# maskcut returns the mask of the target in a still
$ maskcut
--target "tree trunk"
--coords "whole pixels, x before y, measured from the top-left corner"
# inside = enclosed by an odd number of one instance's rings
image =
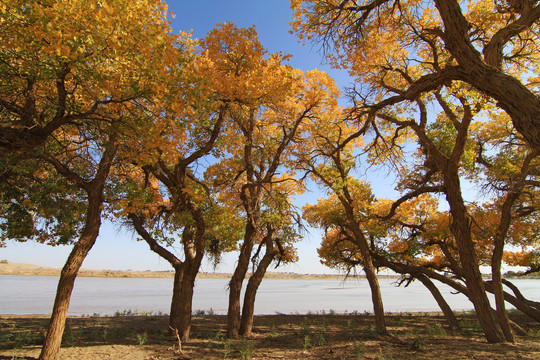
[[[533,302],[524,298],[521,294],[517,295],[515,290],[518,289],[512,289],[516,296],[512,296],[512,295],[504,291],[504,299],[511,304],[516,307],[516,309],[538,322],[540,322],[540,307]],[[486,282],[486,289],[494,294],[493,284],[490,282]],[[505,283],[507,282],[503,280]]]
[[[175,317],[175,327],[178,331],[180,337],[182,341],[188,341],[190,337],[192,310],[192,302],[194,291],[195,280],[197,273],[187,271],[183,277],[177,307],[177,311]]]
[[[272,234],[271,232],[266,240],[266,252],[262,259],[259,263],[256,270],[249,280],[246,289],[242,311],[241,321],[239,334],[242,336],[248,337],[252,334],[255,300],[257,291],[263,279],[267,269],[274,258],[275,254],[273,247]]]
[[[374,266],[370,257],[368,257],[368,261],[364,261],[364,270],[367,279],[370,286],[375,317],[376,325],[377,330],[384,334],[387,334],[387,329],[386,329],[384,309],[381,292]]]
[[[505,342],[505,338],[498,323],[495,318],[485,290],[483,279],[479,269],[477,256],[471,236],[470,225],[470,221],[461,193],[459,178],[456,171],[447,171],[443,171],[446,196],[448,202],[450,206],[450,211],[452,218],[451,230],[456,241],[457,246],[464,278],[469,292],[469,297],[474,306],[478,320],[484,331],[485,336],[488,342],[493,343]]]
[[[227,338],[237,338],[239,335],[241,318],[240,320],[240,299],[243,281],[248,270],[250,257],[253,246],[253,240],[255,233],[255,228],[249,221],[246,227],[246,232],[238,260],[238,263],[229,284],[229,300],[227,318]]]
[[[524,297],[517,286],[516,286],[511,282],[509,280],[503,279],[502,282],[505,285],[510,289],[511,289],[517,299],[527,304],[527,305],[540,311],[540,302],[529,300]]]
[[[340,200],[345,208],[349,224],[349,227],[353,232],[356,244],[361,251],[363,268],[371,290],[371,294],[377,330],[383,334],[387,334],[383,302],[379,284],[368,243],[354,215],[354,210],[347,199],[341,196],[340,195]]]
[[[169,319],[169,328],[173,331],[172,329],[177,329],[175,322],[178,315],[178,309],[180,308],[180,304],[182,300],[181,291],[182,287],[183,275],[183,266],[179,265],[181,266],[175,267],[175,272],[173,288],[173,293],[172,297],[171,304]]]
[[[65,327],[66,318],[72,292],[77,274],[86,256],[93,246],[98,236],[101,223],[101,216],[102,194],[100,190],[99,193],[89,195],[89,199],[85,226],[80,238],[74,246],[61,272],[58,286],[50,322],[39,359],[42,360],[57,360],[60,348],[63,334]]]
[[[205,248],[204,238],[205,230],[205,223],[203,218],[198,209],[188,199],[185,200],[196,221],[197,226],[185,226],[182,235],[183,248],[185,257],[184,262],[180,261],[175,255],[162,246],[145,230],[143,218],[133,213],[128,215],[136,231],[149,245],[150,249],[168,261],[175,268],[175,275],[169,322],[170,329],[177,331],[182,341],[188,341],[190,336],[192,309],[192,302],[195,280],[200,268]]]
[[[435,3],[443,20],[445,29],[444,42],[446,47],[455,57],[460,66],[462,80],[470,84],[497,101],[498,105],[506,111],[511,118],[515,128],[534,149],[540,150],[540,98],[513,76],[507,74],[502,71],[502,43],[488,43],[484,49],[484,57],[478,52],[471,42],[469,36],[469,25],[462,12],[460,3],[455,0],[436,0]],[[532,21],[538,21],[533,17],[521,24],[523,29],[529,27]]]
[[[177,313],[174,321],[180,337],[182,341],[188,341],[190,337],[192,310],[192,302],[196,277],[199,271],[204,253],[204,233],[205,229],[204,224],[200,224],[195,232],[191,227],[184,230],[184,252],[185,256],[184,265],[184,269],[179,298]],[[195,240],[192,239],[195,234]]]
[[[510,201],[513,195],[510,194],[503,205],[500,224],[494,239],[494,248],[491,261],[492,275],[493,292],[495,296],[496,310],[496,315],[506,340],[510,342],[514,342],[514,337],[506,310],[505,305],[504,292],[502,282],[502,276],[501,265],[503,256],[504,240],[508,229],[510,225],[510,209],[514,201]]]
[[[460,329],[459,322],[455,316],[452,310],[438,289],[435,285],[427,276],[423,275],[417,275],[416,278],[421,281],[424,285],[431,293],[437,302],[443,313],[451,329]]]
[[[503,258],[505,242],[512,219],[512,208],[522,193],[524,186],[524,181],[526,177],[532,160],[536,157],[537,151],[532,151],[534,152],[527,155],[521,167],[521,171],[519,176],[513,177],[513,182],[511,191],[509,191],[501,208],[501,215],[498,228],[494,237],[494,248],[491,261],[492,273],[492,279],[493,291],[495,295],[496,307],[496,312],[499,323],[507,341],[514,342],[514,336],[512,330],[511,323],[508,317],[505,306],[505,298],[503,287],[503,281],[501,267]]]

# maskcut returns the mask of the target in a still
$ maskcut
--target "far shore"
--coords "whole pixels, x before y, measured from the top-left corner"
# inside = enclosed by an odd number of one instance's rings
[[[83,277],[129,278],[174,278],[174,271],[154,271],[108,270],[80,269],[78,276]],[[60,276],[61,269],[49,267],[44,267],[31,264],[17,263],[6,260],[0,260],[0,275],[38,276]],[[264,278],[271,279],[343,279],[346,275],[334,274],[302,274],[287,272],[267,272]],[[206,272],[202,272],[198,274],[198,278],[203,279],[227,279],[233,275],[228,273]],[[364,278],[364,275],[350,275],[350,277],[357,278]],[[397,278],[397,276],[389,275],[382,275],[382,277]]]

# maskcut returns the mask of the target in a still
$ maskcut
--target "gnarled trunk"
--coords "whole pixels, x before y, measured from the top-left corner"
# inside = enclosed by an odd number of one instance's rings
[[[176,303],[177,309],[174,320],[174,328],[178,330],[179,335],[182,341],[188,341],[190,336],[192,311],[192,303],[194,291],[195,279],[198,272],[186,272],[183,277],[177,305]]]
[[[180,261],[177,257],[158,243],[145,229],[143,219],[135,214],[130,214],[129,217],[138,234],[148,243],[150,249],[168,261],[175,268],[175,276],[173,288],[173,294],[171,302],[171,310],[169,320],[169,325],[171,329],[177,331],[182,341],[189,340],[191,326],[192,304],[195,280],[200,268],[201,263],[204,255],[204,234],[205,230],[204,221],[200,219],[200,224],[198,224],[196,229],[192,226],[185,226],[182,236],[185,257],[184,262]]]
[[[86,223],[84,229],[80,238],[74,246],[61,272],[57,289],[55,300],[49,325],[39,360],[53,360],[57,359],[60,348],[71,296],[74,287],[74,283],[79,270],[85,258],[93,246],[98,236],[101,223],[101,207],[103,200],[103,196],[100,189],[89,195],[89,200],[86,218]]]
[[[169,319],[169,328],[172,330],[177,328],[175,322],[180,306],[182,299],[181,291],[182,287],[183,277],[183,265],[175,267],[175,273],[173,287],[173,293],[171,303]]]
[[[266,244],[266,250],[265,254],[259,263],[256,270],[249,279],[246,289],[242,311],[241,321],[239,333],[240,335],[248,337],[252,334],[255,300],[257,291],[263,279],[267,269],[274,258],[275,254],[272,238],[272,232],[270,231],[265,240]]]
[[[483,329],[486,338],[488,342],[495,343],[504,342],[505,338],[498,323],[495,318],[490,304],[486,294],[482,276],[479,269],[477,256],[471,236],[470,221],[461,193],[459,178],[456,171],[443,171],[446,193],[446,197],[450,207],[450,211],[452,218],[451,230],[455,238],[460,259],[460,263],[469,294],[469,298],[474,306],[478,320]]]
[[[46,159],[53,164],[58,172],[74,182],[87,193],[88,199],[86,214],[85,225],[79,239],[73,248],[61,272],[53,309],[48,329],[39,360],[56,360],[59,353],[72,291],[73,291],[75,279],[87,255],[93,246],[99,234],[101,223],[102,208],[104,200],[104,188],[117,151],[114,142],[115,135],[111,134],[109,140],[109,146],[105,149],[94,177],[91,181],[85,181],[80,176],[69,169],[57,159],[51,158]]]
[[[369,284],[371,290],[372,302],[374,310],[376,325],[377,330],[381,332],[386,334],[387,332],[385,321],[384,308],[380,288],[374,266],[373,266],[371,258],[369,257],[367,262],[364,260],[364,271]]]
[[[255,234],[255,230],[252,224],[249,222],[246,228],[246,232],[239,256],[237,265],[229,284],[229,300],[227,316],[227,338],[235,338],[239,336],[241,319],[240,318],[240,300],[243,281],[246,275],[249,265],[249,261],[253,245],[253,238]]]
[[[472,44],[469,37],[469,25],[462,12],[460,3],[455,0],[436,0],[435,3],[443,20],[445,29],[444,40],[446,47],[456,59],[460,66],[461,80],[465,81],[487,95],[497,100],[498,105],[506,111],[511,118],[515,128],[534,149],[540,150],[540,97],[526,87],[516,78],[503,72],[502,67],[504,40],[500,38],[487,44],[484,49],[483,57]],[[519,35],[515,30],[522,31],[538,20],[538,8],[535,14],[530,13],[528,17],[523,17],[518,27],[514,27],[508,34]]]
[[[189,226],[184,232],[184,253],[185,255],[183,275],[179,297],[178,306],[174,322],[177,330],[182,341],[188,341],[190,336],[192,312],[192,302],[196,277],[199,271],[204,252],[204,227],[202,224],[195,233]],[[195,240],[192,239],[195,234]]]
[[[501,265],[503,256],[504,240],[504,235],[500,233],[501,229],[500,226],[495,238],[495,245],[492,257],[492,272],[493,292],[495,296],[496,312],[497,319],[507,341],[514,342],[514,337],[505,306],[504,292],[502,282],[502,276]],[[509,215],[507,221],[509,226]]]

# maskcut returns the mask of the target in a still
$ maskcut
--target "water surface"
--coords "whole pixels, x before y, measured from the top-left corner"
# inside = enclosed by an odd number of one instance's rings
[[[371,295],[366,279],[356,279],[344,281],[337,279],[265,279],[260,286],[255,305],[255,314],[269,314],[282,313],[287,314],[329,311],[340,313],[351,312],[372,312]],[[111,315],[118,311],[129,310],[143,312],[158,312],[169,313],[173,279],[153,278],[99,278],[81,277],[76,280],[68,315],[90,315],[94,314]],[[0,314],[51,314],[58,278],[42,276],[18,276],[2,275],[0,279]],[[427,289],[420,282],[414,282],[406,288],[395,286],[395,279],[380,279],[381,290],[386,312],[417,312],[440,311],[435,301]],[[197,279],[193,304],[194,311],[198,309],[207,311],[211,309],[215,314],[226,314],[228,300],[227,279]],[[466,297],[460,294],[454,295],[448,286],[437,284],[453,310],[472,310],[473,306]],[[528,299],[540,301],[540,280],[535,279],[512,280]]]

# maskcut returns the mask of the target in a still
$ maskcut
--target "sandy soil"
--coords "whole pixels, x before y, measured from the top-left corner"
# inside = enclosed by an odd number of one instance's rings
[[[540,324],[532,322],[517,314],[511,314],[512,319],[528,330],[529,335],[520,337],[514,344],[488,344],[484,339],[472,314],[460,314],[462,331],[451,331],[445,325],[442,316],[435,314],[388,314],[387,319],[392,337],[380,336],[374,329],[373,317],[369,315],[350,314],[346,315],[328,314],[320,315],[275,315],[255,317],[254,335],[248,339],[229,340],[224,337],[226,317],[212,315],[198,316],[193,319],[192,340],[182,345],[182,352],[178,352],[178,341],[167,332],[167,317],[159,316],[81,317],[69,318],[60,355],[60,360],[75,359],[177,360],[182,359],[374,359],[380,360],[447,359],[503,360],[516,359],[540,359]],[[47,322],[45,317],[19,316],[0,316],[0,359],[37,359]]]

